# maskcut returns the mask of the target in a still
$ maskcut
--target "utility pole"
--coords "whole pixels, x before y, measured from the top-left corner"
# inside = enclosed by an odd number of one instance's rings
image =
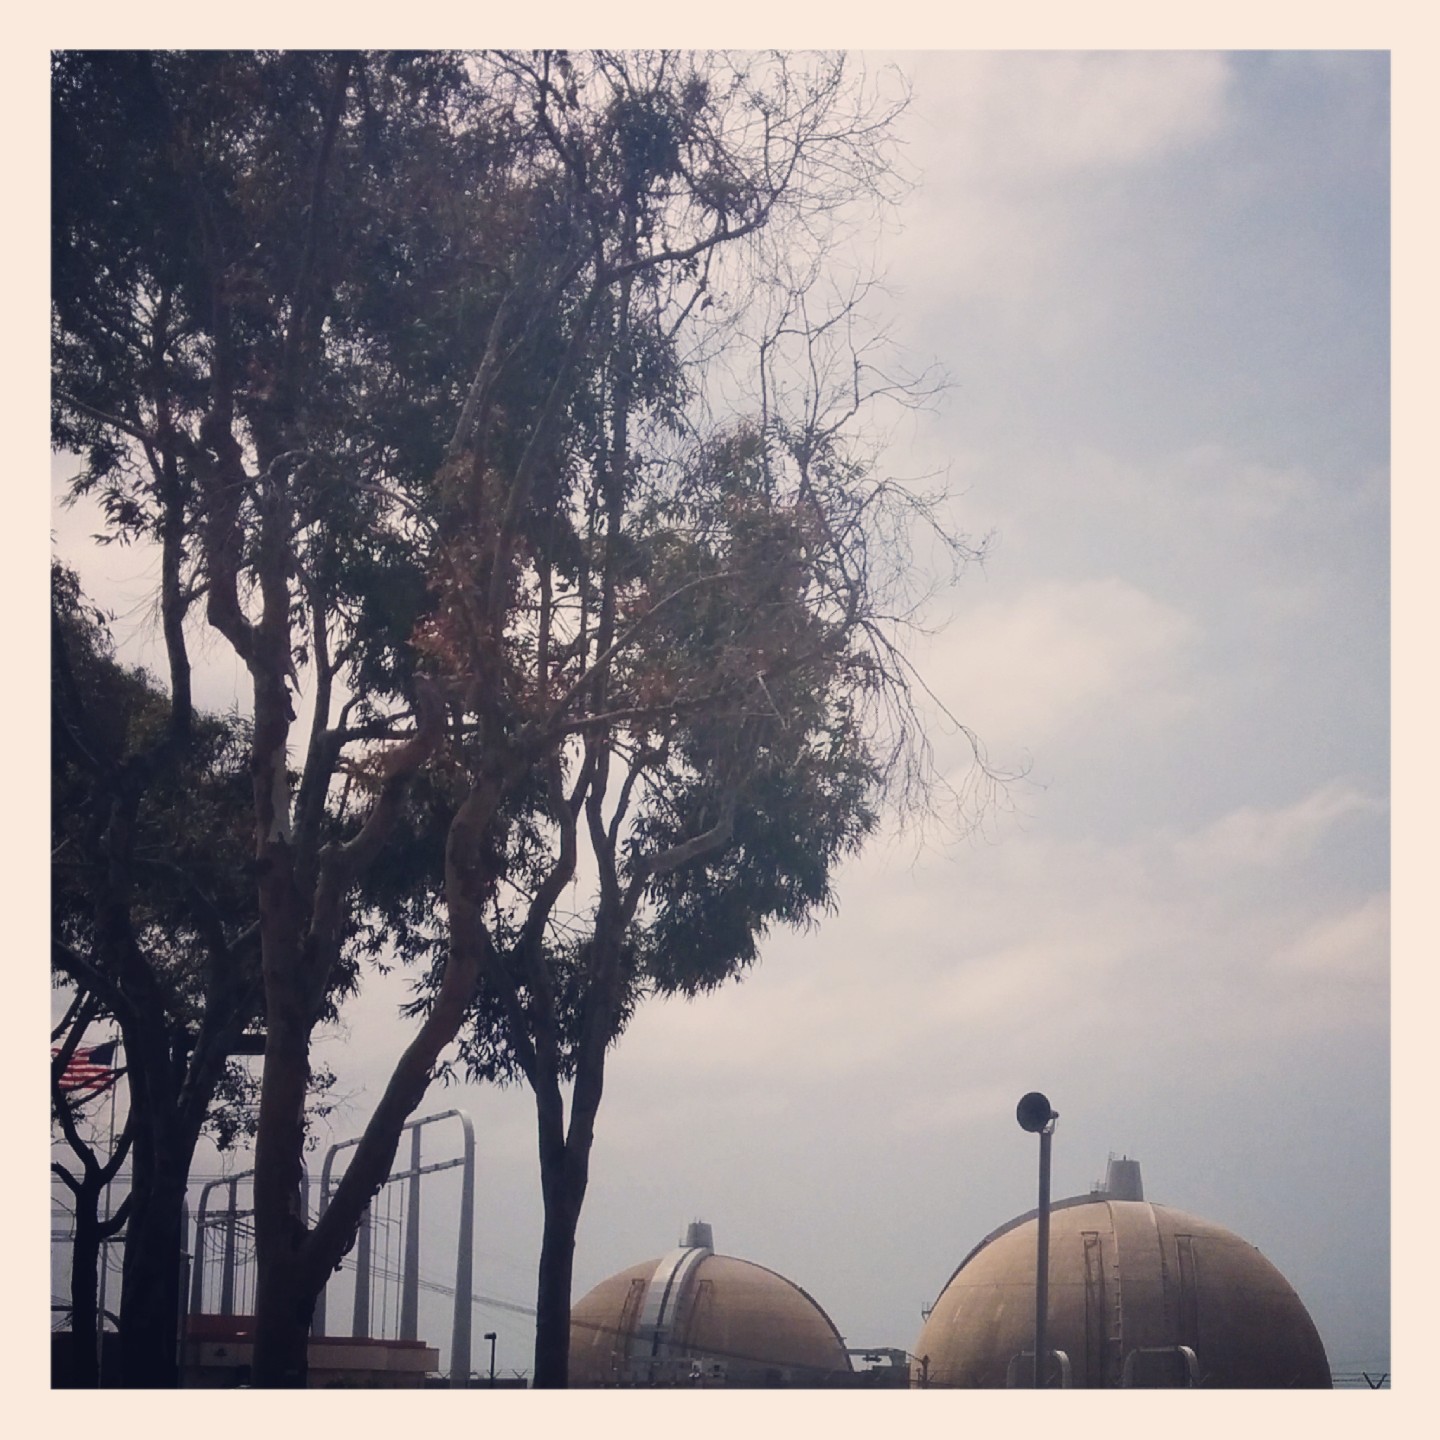
[[[1018,1123],[1026,1132],[1039,1134],[1039,1165],[1036,1296],[1033,1386],[1044,1389],[1048,1367],[1048,1269],[1051,1151],[1051,1140],[1057,1116],[1045,1094],[1029,1091],[1019,1102],[1016,1113]]]

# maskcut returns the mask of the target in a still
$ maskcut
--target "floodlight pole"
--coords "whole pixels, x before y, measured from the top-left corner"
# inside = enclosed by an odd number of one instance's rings
[[[1048,1270],[1051,1160],[1051,1138],[1059,1114],[1053,1110],[1047,1097],[1039,1092],[1030,1092],[1023,1096],[1017,1107],[1017,1121],[1026,1132],[1038,1134],[1040,1143],[1037,1242],[1036,1299],[1033,1381],[1034,1388],[1045,1388],[1048,1354]]]
[[[495,1356],[497,1336],[496,1332],[486,1332],[482,1338],[490,1342],[489,1379],[489,1387],[493,1388],[495,1384]]]
[[[1048,1273],[1051,1161],[1051,1146],[1054,1124],[1054,1119],[1039,1133],[1039,1176],[1035,1339],[1035,1388],[1044,1388],[1048,1354]]]

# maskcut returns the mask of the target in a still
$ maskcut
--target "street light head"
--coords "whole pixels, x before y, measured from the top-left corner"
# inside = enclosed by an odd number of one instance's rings
[[[1041,1092],[1029,1092],[1021,1098],[1017,1106],[1016,1117],[1021,1128],[1030,1133],[1042,1133],[1058,1117],[1058,1113],[1053,1110],[1047,1097]]]

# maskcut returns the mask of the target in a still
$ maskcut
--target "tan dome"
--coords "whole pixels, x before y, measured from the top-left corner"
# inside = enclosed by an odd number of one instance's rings
[[[1194,1383],[1215,1387],[1330,1387],[1329,1367],[1321,1340],[1304,1306],[1283,1276],[1259,1251],[1226,1229],[1168,1206],[1099,1194],[1056,1203],[1050,1218],[1048,1346],[1067,1356],[1072,1386],[1160,1385]],[[1034,1343],[1037,1222],[1033,1212],[989,1236],[962,1262],[937,1301],[913,1349],[924,1358],[927,1384],[945,1387],[1005,1387],[1012,1363],[1011,1383],[1029,1384]]]
[[[570,1382],[571,1386],[711,1384],[734,1386],[814,1386],[851,1369],[843,1340],[824,1311],[808,1294],[785,1278],[752,1262],[712,1253],[708,1226],[692,1226],[688,1239],[704,1242],[683,1246],[663,1258],[641,1262],[602,1281],[571,1308]]]

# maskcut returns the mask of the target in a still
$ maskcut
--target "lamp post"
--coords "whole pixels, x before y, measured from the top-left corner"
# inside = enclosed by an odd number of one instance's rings
[[[496,1332],[486,1332],[482,1338],[490,1343],[489,1380],[489,1387],[494,1389],[495,1379],[495,1353],[497,1336]]]
[[[1048,1356],[1047,1328],[1051,1139],[1058,1116],[1045,1095],[1039,1092],[1029,1092],[1018,1102],[1016,1116],[1022,1130],[1040,1135],[1039,1172],[1035,1339],[1034,1346],[1034,1388],[1044,1388]]]

